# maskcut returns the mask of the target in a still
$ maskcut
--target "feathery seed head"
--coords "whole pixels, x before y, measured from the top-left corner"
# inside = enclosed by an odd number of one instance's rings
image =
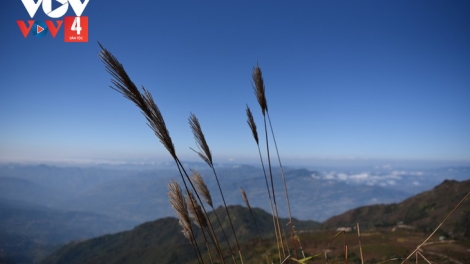
[[[252,113],[250,109],[247,104],[246,108],[246,112],[247,116],[248,117],[247,122],[252,132],[254,138],[257,144],[259,145],[259,141],[256,124],[253,117]]]
[[[169,188],[168,196],[170,200],[170,203],[174,210],[179,220],[179,222],[183,229],[183,233],[187,232],[191,233],[190,220],[189,213],[184,198],[183,193],[179,185],[176,181],[172,180],[172,181],[168,183],[168,190]]]
[[[261,70],[259,66],[258,65],[254,67],[252,75],[254,92],[257,99],[261,108],[263,116],[264,116],[266,111],[268,111],[267,100],[266,101],[265,90],[264,81],[263,79]]]
[[[100,43],[101,51],[98,55],[104,64],[107,71],[114,78],[110,81],[114,85],[110,87],[120,93],[126,98],[136,104],[140,109],[148,122],[149,127],[153,130],[155,134],[168,151],[173,158],[176,159],[176,154],[175,149],[161,113],[154,101],[150,92],[143,87],[143,93],[141,93],[137,87],[132,81],[125,70],[122,64],[118,61],[116,57],[110,53],[107,49],[103,48]]]
[[[201,175],[196,170],[192,169],[191,170],[193,173],[191,180],[195,185],[195,187],[197,191],[204,199],[207,204],[209,204],[210,207],[214,207],[213,206],[212,200],[210,192]]]
[[[249,202],[249,201],[246,194],[245,190],[242,188],[240,189],[242,196],[242,197],[246,206],[249,208],[251,208]]]
[[[185,198],[187,207],[191,218],[196,225],[202,229],[208,227],[208,224],[200,205],[198,204],[196,199],[195,198],[193,193],[187,191],[186,194],[187,194]]]
[[[210,149],[207,143],[201,127],[199,122],[196,116],[192,113],[191,112],[189,119],[189,123],[198,148],[201,151],[197,151],[193,149],[191,150],[195,151],[210,167],[213,167],[212,157]]]

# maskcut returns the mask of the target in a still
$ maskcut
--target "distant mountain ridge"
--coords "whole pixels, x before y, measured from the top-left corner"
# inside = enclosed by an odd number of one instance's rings
[[[180,180],[177,170],[165,168],[158,170],[117,170],[98,168],[79,168],[69,167],[63,168],[44,165],[36,166],[0,166],[0,180],[17,179],[16,185],[11,188],[4,188],[6,192],[0,192],[0,198],[38,203],[62,210],[76,210],[104,214],[110,217],[132,221],[136,224],[172,215],[172,210],[168,203],[166,183],[173,179]],[[302,169],[294,169],[286,167],[285,174],[294,216],[300,219],[312,219],[320,221],[351,208],[368,204],[394,202],[402,200],[411,194],[384,188],[380,186],[350,185],[345,182],[314,177],[318,172]],[[244,165],[221,167],[217,168],[222,188],[228,204],[243,204],[238,188],[245,189],[254,206],[270,211],[263,172],[260,168]],[[198,169],[213,194],[214,204],[218,205],[222,203],[212,172],[207,167],[197,163],[189,163]],[[276,192],[279,196],[280,216],[287,217],[287,211],[281,176],[278,168],[273,168]],[[355,193],[354,196],[344,195],[348,193]]]
[[[195,259],[189,244],[181,233],[181,229],[175,218],[165,218],[143,224],[131,230],[112,235],[108,235],[76,243],[70,243],[46,258],[43,264],[76,263],[86,263],[90,264],[105,263],[152,263],[156,260],[160,263],[193,263]],[[421,231],[428,233],[445,217],[470,189],[470,180],[459,182],[451,180],[447,180],[433,189],[419,194],[397,204],[365,206],[354,209],[340,215],[333,217],[322,224],[321,228],[332,228],[352,226],[359,222],[361,226],[361,230],[396,226],[397,222],[402,221],[404,225],[410,225]],[[443,226],[443,232],[453,236],[468,237],[469,231],[470,201],[466,201],[461,210],[450,218],[448,224]],[[246,208],[238,206],[229,206],[239,238],[244,242],[254,238],[255,231]],[[271,215],[259,209],[255,209],[257,222],[265,235],[271,229],[272,221]],[[310,221],[294,221],[297,231],[313,231],[320,227],[318,223]],[[218,208],[220,214],[224,216],[222,208]],[[225,215],[222,221],[226,226]]]
[[[187,263],[194,259],[194,252],[186,238],[182,235],[180,226],[177,219],[172,217],[168,217],[140,225],[131,230],[111,235],[107,235],[81,242],[70,243],[45,259],[42,263],[47,264],[58,263],[77,264],[86,263],[90,264],[99,263],[155,263],[155,259],[160,263]],[[256,238],[256,231],[250,215],[248,209],[240,206],[228,206],[238,238],[241,242]],[[254,213],[257,224],[263,235],[270,235],[272,228],[272,216],[260,209],[254,208]],[[321,224],[314,221],[302,221],[294,219],[294,224],[297,230],[316,230]],[[234,238],[228,227],[228,219],[223,208],[219,207],[217,211],[229,239],[234,245]],[[223,242],[220,228],[215,227],[218,236]],[[214,215],[211,211],[208,216],[215,221]],[[288,223],[285,218],[282,223]],[[198,239],[203,238],[200,233]]]
[[[460,182],[453,180],[446,180],[431,190],[430,190],[409,198],[399,203],[365,206],[350,210],[342,214],[333,217],[324,222],[322,228],[333,228],[347,226],[353,226],[359,222],[362,228],[394,227],[398,224],[407,225],[422,231],[429,232],[434,229],[470,190],[470,180]],[[442,232],[450,236],[470,238],[470,198],[467,198],[457,211],[455,211],[441,228]]]

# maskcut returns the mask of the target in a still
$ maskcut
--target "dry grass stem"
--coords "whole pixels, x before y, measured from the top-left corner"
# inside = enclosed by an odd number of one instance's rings
[[[359,243],[360,255],[361,260],[361,264],[364,264],[364,260],[363,255],[362,246],[360,232],[360,227],[358,222],[357,225],[357,230]]]
[[[281,247],[280,252],[282,249],[282,255],[285,259],[286,255],[284,246],[284,242],[286,242],[286,248],[287,246],[287,241],[283,237],[283,229],[280,224],[279,220],[279,216],[274,186],[273,176],[271,162],[269,146],[269,142],[267,129],[266,114],[265,114],[268,110],[267,106],[267,102],[265,94],[265,88],[261,70],[258,65],[254,67],[252,74],[254,92],[259,104],[262,111],[263,116],[265,136],[266,141],[266,148],[268,164],[269,172],[271,183],[271,187],[273,203],[273,207],[277,228],[279,241],[278,243]],[[280,253],[279,251],[279,259],[282,260]]]
[[[417,253],[428,263],[431,264],[433,263],[429,261],[422,253],[418,251]]]
[[[267,250],[265,246],[262,242],[261,233],[256,220],[254,216],[254,214],[250,205],[248,198],[244,189],[242,188],[241,187],[240,191],[245,204],[249,210],[251,216],[257,232],[258,238],[260,243],[262,243],[266,253]]]
[[[444,223],[453,213],[470,195],[470,192],[468,192],[463,198],[453,209],[444,219],[429,236],[409,255],[403,260],[402,264],[406,262],[410,257],[424,245],[437,231]]]
[[[247,122],[257,145],[259,156],[263,171],[269,200],[270,203],[271,213],[273,221],[274,231],[279,255],[279,259],[281,259],[281,255],[280,254],[281,250],[280,241],[280,232],[278,228],[279,226],[278,218],[276,218],[275,213],[276,209],[274,209],[274,205],[273,200],[271,196],[271,190],[270,190],[266,171],[261,151],[259,144],[259,140],[258,136],[257,127],[255,122],[251,111],[248,105],[246,106]]]

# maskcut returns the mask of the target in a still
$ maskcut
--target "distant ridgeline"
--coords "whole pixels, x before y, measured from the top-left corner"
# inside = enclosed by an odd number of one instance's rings
[[[181,233],[181,229],[176,218],[165,218],[138,226],[132,230],[112,235],[108,235],[85,241],[66,245],[48,257],[43,263],[47,264],[62,263],[130,263],[152,263],[156,258],[161,263],[195,263],[195,256],[190,245]],[[470,189],[470,180],[460,182],[447,180],[433,189],[417,195],[397,204],[365,206],[347,212],[329,219],[321,225],[321,229],[335,229],[343,227],[352,227],[359,223],[364,230],[370,229],[385,228],[389,230],[401,223],[408,225],[420,231],[427,231],[434,229]],[[448,236],[466,239],[470,238],[470,200],[467,199],[442,227],[442,229]],[[237,234],[245,246],[251,245],[255,255],[257,253],[256,248],[251,241],[256,240],[256,234],[247,209],[239,206],[229,206],[235,223]],[[268,231],[272,228],[271,215],[259,209],[255,209],[256,220],[262,230],[264,238],[269,238]],[[313,221],[295,221],[296,230],[301,233],[319,230],[320,224]],[[228,225],[225,216],[222,220],[224,226]],[[222,216],[222,208],[217,208]],[[286,222],[285,218],[282,222]]]

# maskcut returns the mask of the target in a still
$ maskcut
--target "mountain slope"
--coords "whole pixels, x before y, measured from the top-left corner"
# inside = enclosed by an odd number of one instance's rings
[[[100,237],[81,242],[70,243],[48,257],[43,263],[66,263],[70,264],[79,263],[156,263],[155,260],[159,263],[186,263],[194,259],[194,252],[190,244],[182,234],[177,219],[169,217],[137,226],[133,230]],[[230,206],[229,208],[238,238],[242,241],[246,241],[256,237],[256,232],[253,226],[252,220],[247,209],[240,206]],[[268,232],[272,229],[272,220],[271,215],[260,209],[255,208],[254,212],[257,223],[262,233],[269,236]],[[312,221],[302,221],[294,220],[297,230],[306,229],[310,230],[315,229],[319,226],[319,223]],[[224,227],[230,240],[233,242],[233,237],[230,233],[228,227],[228,219],[224,213],[224,209],[220,207],[216,210]],[[220,238],[222,237],[220,229],[216,228],[216,232]],[[214,218],[212,211],[209,217]],[[226,242],[221,242],[224,247]]]
[[[460,182],[452,180],[446,180],[431,190],[419,194],[403,201],[397,204],[385,204],[360,207],[333,217],[323,223],[323,228],[331,228],[343,226],[353,226],[358,222],[363,228],[386,227],[390,227],[402,223],[406,225],[410,225],[422,231],[428,232],[434,229],[457,204],[470,190],[470,180]],[[470,237],[470,199],[467,198],[465,202],[451,216],[441,228],[445,232],[449,235]]]
[[[43,257],[51,252],[60,244],[78,239],[84,239],[129,228],[130,224],[124,225],[125,221],[118,221],[102,215],[91,213],[67,211],[61,211],[25,202],[0,199],[0,258],[14,260],[18,263],[30,263],[34,260]]]

